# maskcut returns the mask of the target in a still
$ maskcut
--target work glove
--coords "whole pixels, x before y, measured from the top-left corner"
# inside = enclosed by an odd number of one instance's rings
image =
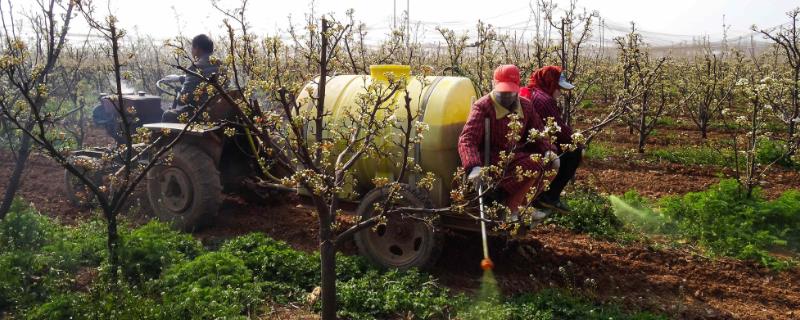
[[[481,172],[482,168],[479,166],[475,166],[477,167],[473,167],[469,173],[467,178],[474,184],[477,189],[480,185],[482,181],[481,176]]]
[[[560,167],[560,160],[558,156],[558,155],[551,151],[547,151],[544,155],[544,158],[550,161],[551,165],[553,169],[558,170]]]

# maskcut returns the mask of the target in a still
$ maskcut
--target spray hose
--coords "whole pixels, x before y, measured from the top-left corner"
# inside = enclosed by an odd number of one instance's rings
[[[279,181],[279,179],[273,176],[265,166],[259,157],[259,154],[250,131],[249,128],[245,127],[245,135],[248,141],[248,143],[253,153],[262,172],[270,179],[275,181]]]
[[[480,265],[483,270],[490,270],[494,268],[494,265],[489,256],[487,233],[485,218],[485,206],[483,196],[483,180],[478,185],[480,218],[483,254],[484,257]],[[484,166],[488,166],[490,162],[490,141],[491,143],[490,134],[491,133],[490,126],[490,120],[488,117],[484,119]]]

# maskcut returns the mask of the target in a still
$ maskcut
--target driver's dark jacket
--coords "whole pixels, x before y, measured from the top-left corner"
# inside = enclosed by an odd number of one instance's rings
[[[207,90],[205,90],[205,86],[200,86],[203,82],[200,78],[191,74],[187,74],[185,81],[182,86],[178,103],[179,106],[189,105],[197,107],[204,103],[208,98]],[[194,64],[187,69],[205,76],[206,78],[219,71],[219,66],[210,62],[210,55],[205,55],[198,57]],[[197,88],[201,88],[201,92],[196,92]]]

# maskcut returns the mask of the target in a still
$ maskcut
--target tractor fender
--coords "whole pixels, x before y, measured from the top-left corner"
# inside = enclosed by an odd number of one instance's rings
[[[218,168],[223,149],[223,140],[221,136],[222,126],[210,126],[198,124],[190,127],[181,138],[178,144],[185,144],[194,146],[208,155],[212,159]],[[173,137],[178,135],[184,128],[186,124],[176,123],[169,123],[162,122],[146,124],[143,127],[153,132],[153,134],[166,134]],[[171,138],[165,141],[172,141]]]

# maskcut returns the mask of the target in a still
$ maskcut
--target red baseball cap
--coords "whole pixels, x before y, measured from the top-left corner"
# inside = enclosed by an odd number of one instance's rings
[[[518,68],[514,65],[501,65],[495,69],[494,74],[494,80],[493,84],[494,86],[494,91],[499,92],[518,92],[520,88],[520,72]]]

